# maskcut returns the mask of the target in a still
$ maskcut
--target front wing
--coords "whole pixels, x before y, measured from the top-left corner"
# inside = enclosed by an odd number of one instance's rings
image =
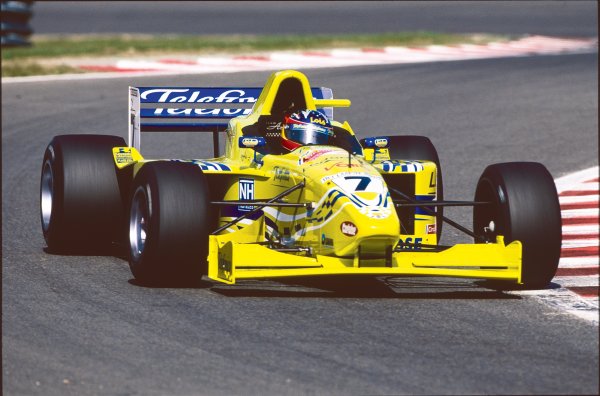
[[[443,251],[409,250],[392,253],[391,260],[368,260],[362,261],[358,258],[344,258],[318,255],[314,257],[279,252],[260,244],[259,235],[263,235],[261,222],[256,222],[239,231],[222,235],[210,235],[209,240],[208,275],[211,279],[232,285],[239,279],[246,279],[326,275],[356,275],[437,276],[505,280],[521,284],[522,254],[522,244],[517,240],[505,246],[502,235],[498,237],[495,243],[479,244],[458,244]]]

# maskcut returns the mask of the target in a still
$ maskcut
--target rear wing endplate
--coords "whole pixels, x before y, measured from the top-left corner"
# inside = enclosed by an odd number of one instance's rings
[[[262,88],[254,87],[196,87],[192,88],[182,87],[133,87],[129,86],[129,96],[128,145],[140,151],[141,132],[212,132],[215,157],[219,156],[219,142],[218,133],[225,131],[231,118],[251,114],[253,105],[261,94]],[[311,91],[314,99],[328,100],[333,98],[332,89],[323,87],[313,87]],[[333,107],[324,107],[320,109],[331,119],[333,118]]]

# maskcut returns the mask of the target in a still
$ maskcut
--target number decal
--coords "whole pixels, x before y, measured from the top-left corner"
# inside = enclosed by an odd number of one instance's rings
[[[347,176],[346,175],[345,180],[357,180],[359,181],[354,190],[355,191],[365,191],[367,187],[371,181],[371,178],[366,176]]]

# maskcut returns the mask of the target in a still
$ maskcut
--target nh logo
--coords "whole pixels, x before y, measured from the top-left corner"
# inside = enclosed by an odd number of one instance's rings
[[[239,200],[254,200],[254,179],[245,179],[239,178]],[[241,205],[237,207],[241,211],[250,211],[255,208],[252,206],[245,205]]]

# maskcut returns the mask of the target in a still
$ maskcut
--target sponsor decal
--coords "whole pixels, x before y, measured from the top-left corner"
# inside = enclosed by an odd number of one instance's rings
[[[289,181],[290,179],[290,171],[289,169],[276,166],[274,169],[275,174],[274,179],[280,181]]]
[[[334,149],[314,149],[316,150],[311,150],[306,153],[302,154],[299,159],[299,164],[301,164],[309,162],[314,160],[320,157],[325,154],[330,153],[338,152],[340,150]]]
[[[210,89],[204,90],[215,96],[208,95],[201,97],[201,91],[197,89],[183,88],[157,88],[143,91],[141,95],[141,99],[148,102],[165,103],[254,103],[258,99],[252,96],[247,96],[246,91],[242,89],[231,89],[227,90],[217,89]]]
[[[157,117],[168,116],[189,117],[193,117],[193,115],[208,116],[224,116],[231,117],[229,116],[247,115],[251,113],[251,109],[235,108],[237,109],[219,108],[210,109],[202,108],[187,108],[183,109],[177,108],[158,108],[154,109],[141,109],[141,113],[142,117]]]
[[[437,186],[436,179],[436,172],[432,172],[430,177],[430,181],[429,186],[430,187],[432,188]]]
[[[420,246],[422,242],[422,238],[414,238],[414,241],[412,237],[408,237],[403,240],[399,239],[398,247],[403,250],[421,250]]]
[[[120,164],[125,163],[125,164],[129,163],[134,162],[130,148],[125,148],[121,147],[118,152],[115,153],[115,158],[117,163]]]
[[[326,125],[326,123],[324,119],[322,118],[316,118],[311,116],[310,118],[310,122],[313,123],[317,123],[321,125]]]
[[[375,147],[374,150],[374,159],[383,160],[388,160],[390,159],[389,152],[388,148],[381,148]]]
[[[426,233],[429,234],[436,234],[436,224],[428,224],[426,227]]]
[[[281,131],[281,130],[283,127],[283,123],[281,122],[267,122],[266,129],[268,131]]]
[[[239,200],[253,200],[255,195],[254,194],[254,179],[247,179],[239,178]],[[244,211],[252,211],[254,208],[254,206],[248,205],[239,205],[237,210]]]
[[[326,176],[321,179],[321,182],[324,183],[330,180],[337,181],[335,180],[341,179],[346,180],[346,178],[366,178],[371,179],[371,177],[368,173],[362,172],[342,172],[332,175]]]
[[[362,166],[360,164],[356,164],[340,161],[338,161],[331,165],[324,167],[325,172],[326,171],[329,171],[335,167],[344,168],[354,168]]]
[[[333,245],[334,243],[332,238],[328,238],[325,234],[322,234],[321,242],[323,246],[326,246],[333,247]]]
[[[371,177],[367,175],[362,175],[358,176],[344,176],[342,182],[342,179],[336,179],[334,182],[339,186],[346,191],[354,192],[367,191],[367,188],[371,182]]]
[[[343,234],[350,237],[356,236],[358,232],[358,228],[352,222],[346,221],[342,223],[341,224],[340,229]]]
[[[202,90],[187,88],[156,88],[143,91],[140,96],[144,102],[161,103],[255,103],[257,98],[248,93],[243,89],[219,89],[211,88]],[[167,108],[158,108],[153,111],[150,109],[142,109],[143,115],[148,116],[148,110],[150,110],[152,116],[191,116],[192,114],[201,115],[226,116],[246,115],[251,113],[251,109],[244,109],[240,108],[234,109],[223,108],[209,109],[197,109],[187,108],[183,109]]]

